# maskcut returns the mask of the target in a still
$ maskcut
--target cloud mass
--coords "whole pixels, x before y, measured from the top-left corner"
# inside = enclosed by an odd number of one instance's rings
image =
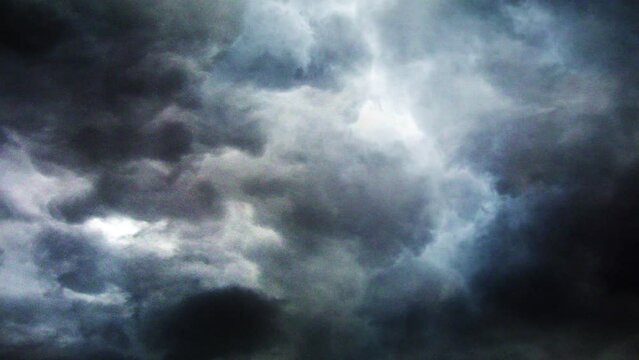
[[[639,8],[633,1],[553,1],[281,0],[75,1],[5,0],[0,5],[0,358],[16,360],[329,359],[636,359],[639,355],[639,270],[635,267],[639,221]]]

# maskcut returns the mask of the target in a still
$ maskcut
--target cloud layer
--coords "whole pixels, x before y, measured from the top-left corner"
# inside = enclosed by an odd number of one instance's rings
[[[633,1],[415,1],[411,0],[337,1],[276,0],[78,1],[7,0],[0,4],[0,309],[0,357],[8,359],[458,359],[632,359],[638,356],[639,274],[634,263],[639,219],[639,126],[638,9]]]

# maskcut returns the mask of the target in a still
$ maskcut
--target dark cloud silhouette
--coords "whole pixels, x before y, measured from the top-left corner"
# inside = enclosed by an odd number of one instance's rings
[[[525,215],[509,211],[499,214],[501,218],[478,243],[481,269],[474,282],[486,305],[504,316],[512,316],[539,326],[557,327],[578,322],[584,331],[598,332],[605,328],[608,335],[616,331],[630,336],[632,319],[637,310],[633,305],[636,294],[637,274],[633,269],[631,257],[634,247],[637,211],[634,204],[637,190],[635,185],[636,165],[611,179],[606,177],[610,184],[598,183],[587,178],[587,174],[579,174],[586,184],[576,189],[566,189],[560,194],[532,194],[533,202],[524,204]],[[518,221],[514,217],[522,217],[526,218]]]
[[[4,47],[27,57],[37,56],[50,50],[63,41],[72,34],[72,30],[68,23],[64,21],[63,17],[54,6],[42,5],[31,2],[8,1],[2,5],[2,36],[1,41]]]
[[[158,333],[151,340],[154,346],[166,351],[164,359],[180,359],[184,358],[195,359],[226,358],[232,355],[250,354],[268,347],[280,336],[280,309],[277,303],[251,290],[237,287],[229,287],[195,295],[187,298],[168,311],[168,314],[158,315],[162,318],[154,331]]]

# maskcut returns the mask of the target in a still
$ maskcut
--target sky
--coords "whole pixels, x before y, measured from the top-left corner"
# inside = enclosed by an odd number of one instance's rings
[[[5,0],[0,2],[0,358],[10,360],[239,360],[546,359],[627,360],[639,358],[639,5],[629,0]]]

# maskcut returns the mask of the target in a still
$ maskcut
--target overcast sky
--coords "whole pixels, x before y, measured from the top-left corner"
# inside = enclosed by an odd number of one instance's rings
[[[237,0],[4,0],[0,2],[0,358],[10,360],[305,360],[638,359],[639,349],[639,6],[633,0]]]

